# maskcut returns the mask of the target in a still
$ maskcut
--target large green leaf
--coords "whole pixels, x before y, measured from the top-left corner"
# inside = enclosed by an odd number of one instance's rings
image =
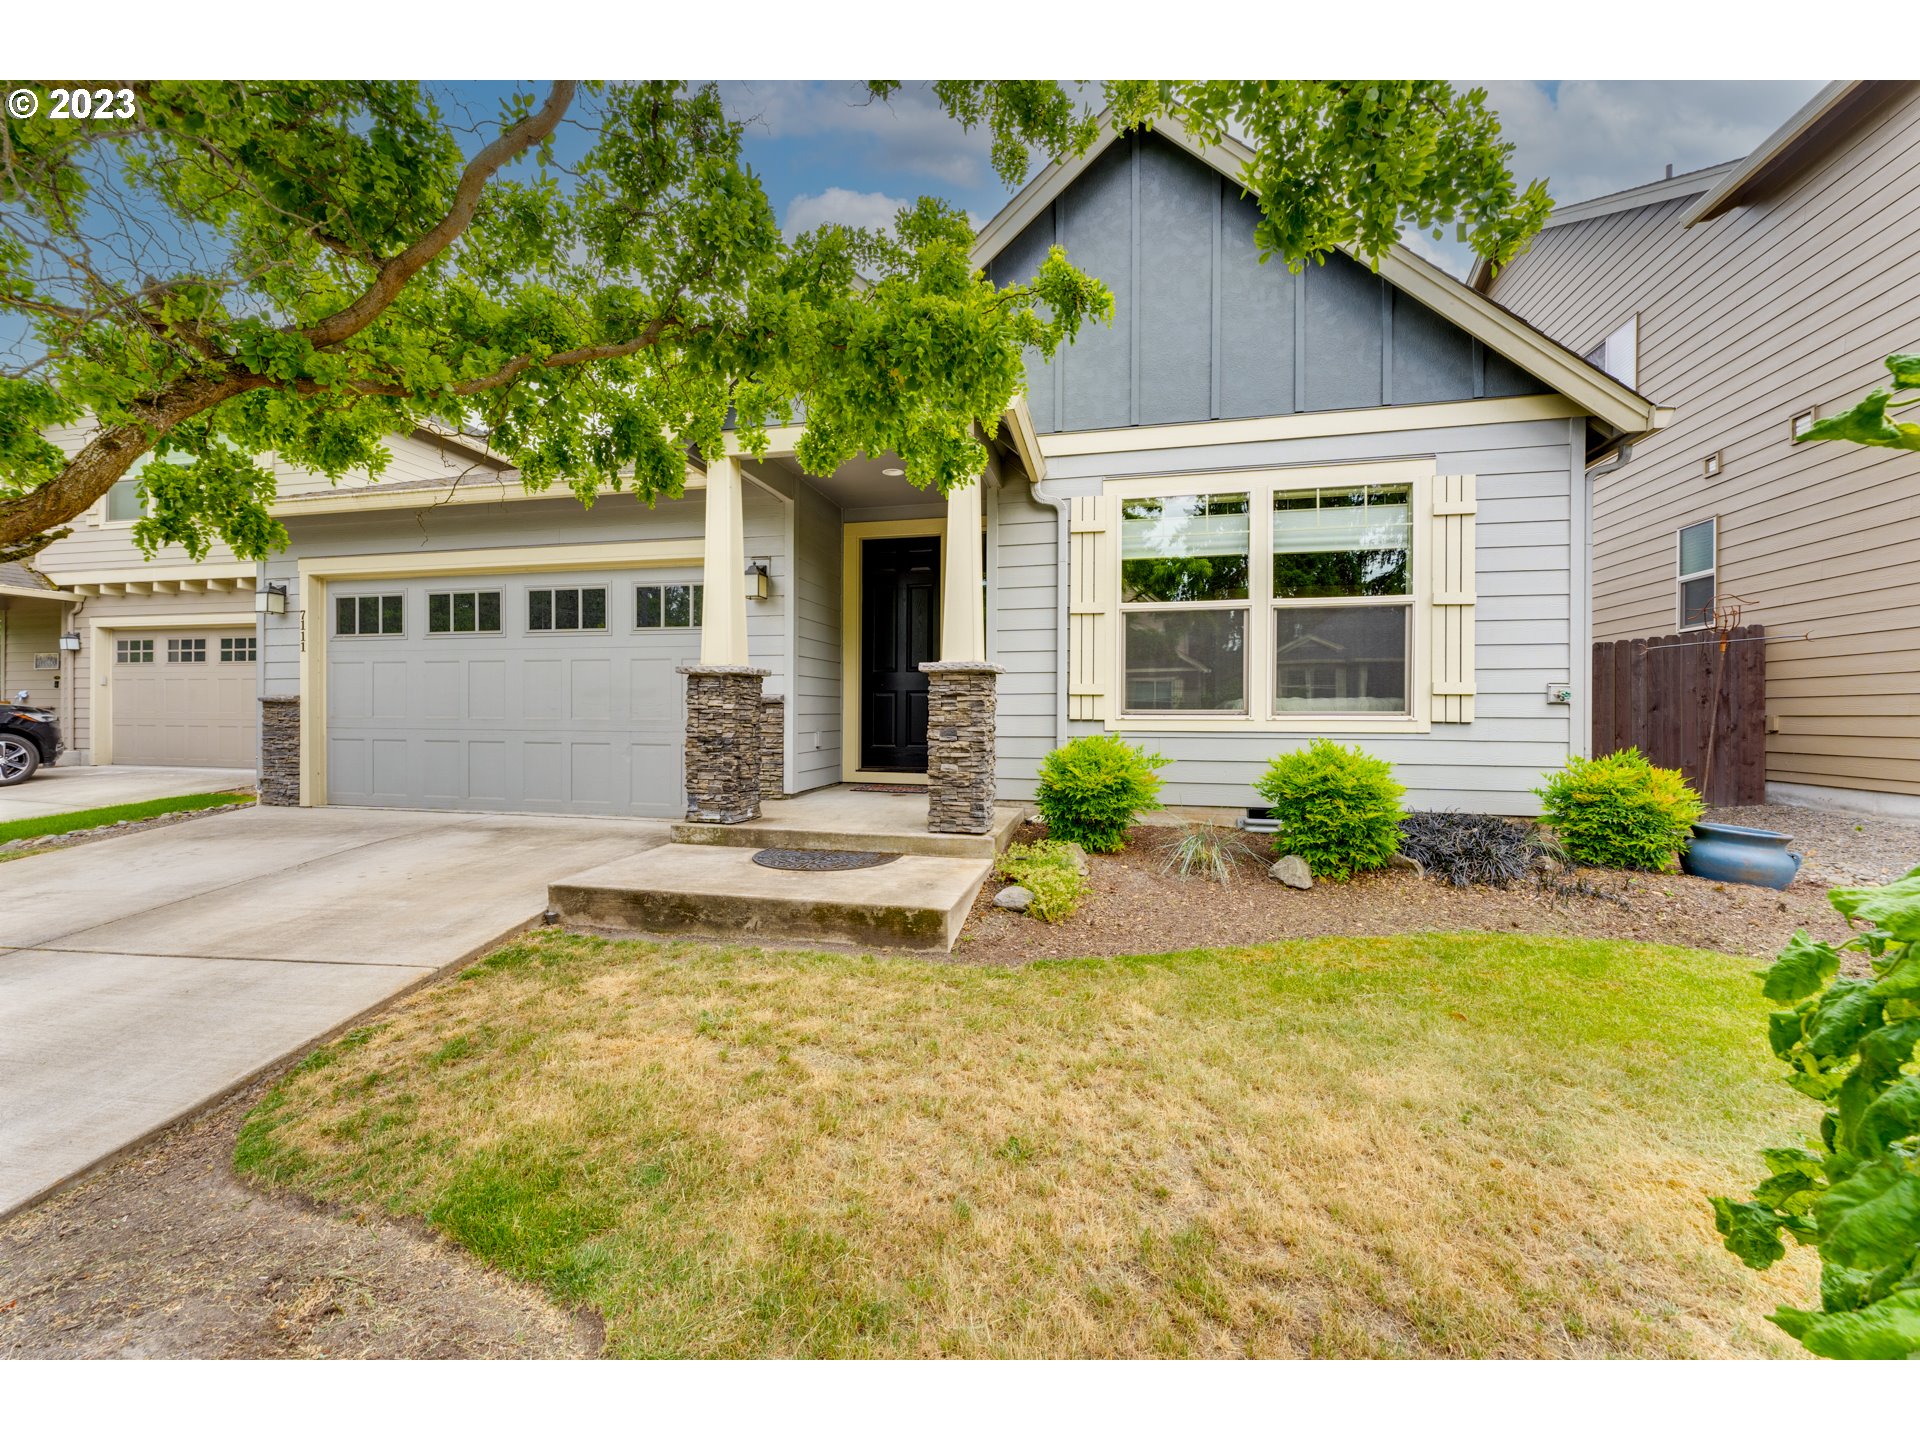
[[[1920,1355],[1920,1289],[1900,1290],[1863,1309],[1836,1314],[1827,1314],[1782,1308],[1771,1317],[1773,1321],[1817,1355],[1839,1359],[1909,1359]]]
[[[1892,376],[1894,386],[1899,389],[1920,388],[1920,354],[1902,353],[1888,356],[1885,362]]]
[[[1920,1134],[1920,1078],[1909,1077],[1892,1086],[1867,1106],[1855,1130],[1855,1144],[1860,1153],[1874,1155],[1885,1153],[1891,1143]],[[1920,1227],[1913,1236],[1914,1243],[1920,1244]]]
[[[1892,397],[1888,391],[1876,389],[1850,410],[1816,422],[1794,439],[1795,444],[1818,441],[1846,441],[1860,444],[1920,451],[1920,426],[1890,421],[1885,412]]]
[[[1807,1049],[1814,1055],[1827,1060],[1850,1054],[1860,1040],[1881,1019],[1882,1003],[1871,994],[1871,985],[1865,980],[1844,979],[1834,983],[1821,999],[1807,1025],[1806,1032]]]
[[[1828,891],[1828,899],[1842,915],[1869,923],[1886,932],[1896,940],[1904,942],[1920,941],[1920,868],[1889,885],[1865,888],[1839,888]]]
[[[1776,1002],[1792,1004],[1822,989],[1838,971],[1839,956],[1832,945],[1822,941],[1814,941],[1804,929],[1796,932],[1780,955],[1764,974],[1765,982],[1763,992],[1767,998]]]
[[[1713,1201],[1716,1229],[1725,1239],[1725,1247],[1751,1269],[1764,1270],[1784,1257],[1785,1249],[1778,1237],[1782,1219],[1770,1207],[1750,1202],[1736,1202],[1723,1197],[1715,1197]]]
[[[1911,1258],[1920,1239],[1920,1175],[1912,1174],[1898,1159],[1886,1158],[1864,1167],[1823,1193],[1815,1205],[1815,1216],[1822,1230],[1822,1258],[1853,1268],[1871,1270]]]

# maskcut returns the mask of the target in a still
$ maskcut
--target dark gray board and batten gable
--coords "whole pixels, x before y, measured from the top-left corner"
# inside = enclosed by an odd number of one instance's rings
[[[997,286],[1029,279],[1055,242],[1075,265],[1107,282],[1116,296],[1113,325],[1090,325],[1049,364],[1028,356],[1028,404],[1037,431],[1049,433],[1547,393],[1547,386],[1341,253],[1293,274],[1277,259],[1260,264],[1254,233],[1259,211],[1234,182],[1164,137],[1139,132],[1111,144],[1049,207],[989,263],[990,278]]]

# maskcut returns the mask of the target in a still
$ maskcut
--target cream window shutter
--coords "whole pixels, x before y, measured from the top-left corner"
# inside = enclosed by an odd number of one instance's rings
[[[1070,507],[1068,704],[1070,720],[1101,721],[1114,712],[1116,632],[1117,573],[1108,572],[1116,564],[1117,548],[1108,542],[1117,501],[1104,495],[1072,498]]]
[[[1469,723],[1473,721],[1476,671],[1474,642],[1476,477],[1468,474],[1434,477],[1430,521],[1431,584],[1430,631],[1431,720],[1435,723]]]

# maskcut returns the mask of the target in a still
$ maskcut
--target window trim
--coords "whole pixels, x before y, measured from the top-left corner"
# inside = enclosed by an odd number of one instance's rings
[[[1675,597],[1676,633],[1682,633],[1712,629],[1712,620],[1688,623],[1684,595],[1686,583],[1708,577],[1714,581],[1714,595],[1716,603],[1718,599],[1718,515],[1716,513],[1677,527],[1675,533]],[[1680,570],[1683,533],[1702,525],[1712,525],[1712,551],[1711,562],[1707,568],[1690,572]]]
[[[210,663],[206,636],[176,636],[167,638],[166,664],[203,664]],[[183,650],[190,651],[197,646],[198,654],[181,654]]]
[[[504,635],[507,604],[505,590],[496,586],[429,588],[423,592],[427,618],[424,634],[428,639],[498,637]],[[432,623],[432,603],[436,596],[447,596],[449,607],[449,624],[451,628],[453,598],[460,595],[474,596],[476,628],[465,632],[456,629],[436,630]],[[478,628],[479,596],[490,593],[499,599],[499,622],[494,628]]]
[[[332,637],[356,640],[394,640],[407,638],[406,605],[406,593],[402,591],[381,590],[368,592],[353,591],[348,593],[335,592],[329,593],[329,624]],[[401,606],[400,627],[391,631],[383,629],[373,632],[357,630],[343,632],[339,627],[339,601],[346,599],[359,600],[368,598],[380,600],[399,599]],[[382,622],[384,626],[384,603],[382,609]]]
[[[631,633],[646,635],[656,635],[666,633],[679,633],[696,634],[704,628],[704,581],[697,580],[635,579],[630,586],[633,603]],[[664,590],[673,586],[684,586],[691,592],[701,592],[701,620],[685,626],[672,626],[664,623],[650,626],[640,624],[639,617],[639,592],[646,589],[656,589],[662,591],[661,610],[664,622],[665,609]]]
[[[228,664],[255,663],[258,657],[258,642],[256,636],[223,636],[218,639],[220,652],[217,663]],[[228,648],[245,644],[250,652],[243,656],[227,654]]]
[[[1124,539],[1117,541],[1120,558],[1114,570],[1118,596],[1116,611],[1120,654],[1116,680],[1120,691],[1118,713],[1131,720],[1171,715],[1184,718],[1241,720],[1254,715],[1252,640],[1254,625],[1251,611],[1257,602],[1253,568],[1257,544],[1254,535],[1258,493],[1245,487],[1225,484],[1162,490],[1127,496],[1117,502],[1115,525],[1117,535],[1124,536],[1124,504],[1131,500],[1221,496],[1245,493],[1248,507],[1248,593],[1245,597],[1197,601],[1126,601],[1124,583]],[[1245,613],[1242,679],[1243,707],[1233,710],[1132,710],[1127,707],[1130,690],[1125,667],[1127,615],[1138,613],[1225,611]]]
[[[523,593],[525,601],[525,635],[530,636],[567,635],[597,635],[613,633],[609,610],[611,587],[606,581],[589,583],[560,584],[548,583],[526,587]],[[603,594],[603,623],[595,628],[581,625],[566,627],[554,625],[537,629],[532,623],[532,598],[534,594],[544,592],[550,595],[569,589],[582,596],[588,590],[600,590]],[[582,600],[579,607],[583,616],[585,607]]]
[[[138,636],[131,637],[115,636],[114,664],[152,664],[157,663],[154,638]],[[128,647],[135,647],[138,651],[138,658],[134,659],[125,658]]]
[[[1342,734],[1347,735],[1429,733],[1432,728],[1432,529],[1436,458],[1423,457],[1395,460],[1265,467],[1106,480],[1102,493],[1114,502],[1113,518],[1101,538],[1107,576],[1103,589],[1113,617],[1105,662],[1113,679],[1102,724],[1109,732],[1182,733]],[[1119,504],[1132,499],[1248,491],[1253,511],[1270,515],[1273,491],[1404,483],[1412,485],[1413,537],[1410,566],[1409,714],[1277,711],[1274,703],[1272,523],[1251,526],[1249,600],[1190,603],[1193,608],[1249,606],[1247,713],[1140,711],[1126,709],[1123,610],[1121,601]],[[1324,597],[1313,604],[1393,604],[1401,597]]]

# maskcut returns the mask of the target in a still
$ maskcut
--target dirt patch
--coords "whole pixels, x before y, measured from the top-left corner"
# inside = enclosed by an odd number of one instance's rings
[[[1710,821],[1780,831],[1795,837],[1791,848],[1805,856],[1800,876],[1823,886],[1885,885],[1920,864],[1920,822],[1803,806],[1771,804],[1743,807],[1723,807],[1707,812]]]
[[[421,1227],[260,1194],[234,1178],[230,1165],[237,1127],[268,1082],[262,1081],[69,1189],[0,1224],[0,1358],[569,1358],[596,1355],[603,1343],[598,1320],[559,1311],[534,1290],[500,1276]]]
[[[1090,857],[1091,893],[1072,917],[1052,925],[992,906],[993,881],[983,888],[955,949],[954,958],[981,964],[1015,964],[1037,959],[1155,953],[1267,943],[1302,937],[1464,931],[1503,931],[1649,942],[1770,958],[1798,928],[1835,941],[1846,937],[1846,925],[1826,902],[1824,885],[1803,879],[1784,892],[1712,882],[1682,875],[1649,876],[1585,870],[1507,889],[1454,887],[1402,871],[1385,871],[1298,892],[1268,878],[1266,852],[1239,859],[1230,884],[1166,874],[1163,861],[1181,832],[1169,826],[1141,826],[1132,831],[1124,852]],[[1044,827],[1028,824],[1016,839],[1044,839]]]

